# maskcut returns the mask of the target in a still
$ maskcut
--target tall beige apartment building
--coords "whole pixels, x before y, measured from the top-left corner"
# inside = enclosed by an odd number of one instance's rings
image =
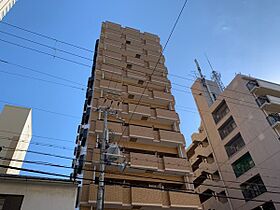
[[[179,129],[179,118],[174,108],[175,101],[171,93],[171,84],[167,77],[167,69],[164,64],[164,57],[160,57],[162,50],[159,37],[149,33],[142,33],[138,30],[118,25],[110,22],[103,22],[100,39],[96,43],[92,74],[88,81],[88,88],[82,121],[79,127],[75,152],[76,159],[73,164],[74,170],[73,177],[77,175],[83,177],[79,206],[81,210],[90,210],[95,209],[96,205],[99,170],[100,143],[102,139],[103,127],[103,115],[95,110],[97,108],[106,106],[118,111],[118,116],[112,115],[108,116],[108,126],[110,131],[109,146],[116,142],[120,149],[120,157],[116,162],[126,166],[122,168],[114,164],[106,165],[105,176],[105,209],[196,209],[200,208],[199,197],[193,191],[190,163],[186,158],[185,140]]]
[[[5,105],[0,115],[0,146],[2,149],[0,152],[0,164],[3,165],[22,168],[21,167],[24,159],[32,137],[32,110],[28,108],[6,105]],[[19,174],[20,171],[7,168],[0,168],[0,173],[15,174]],[[14,159],[20,161],[11,161]]]
[[[237,75],[224,91],[220,89],[218,83],[203,79],[197,79],[192,87],[192,93],[196,103],[201,119],[201,125],[199,128],[199,132],[192,135],[192,142],[187,151],[187,156],[191,163],[191,166],[194,173],[194,187],[196,192],[201,193],[200,198],[203,209],[207,209],[226,210],[230,209],[249,210],[269,210],[280,209],[279,203],[280,199],[279,186],[280,188],[280,134],[280,85],[247,76]]]
[[[16,2],[16,0],[0,0],[0,22],[4,17],[6,15]]]

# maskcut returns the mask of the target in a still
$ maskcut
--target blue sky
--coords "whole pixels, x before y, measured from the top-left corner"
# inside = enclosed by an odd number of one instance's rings
[[[183,76],[192,79],[195,71],[194,58],[198,59],[205,74],[209,77],[210,71],[203,53],[207,53],[215,69],[221,72],[224,84],[228,84],[235,74],[239,72],[279,83],[280,49],[280,15],[280,2],[276,0],[263,1],[259,0],[239,0],[233,1],[211,0],[190,0],[180,20],[172,38],[165,52],[166,64],[170,73]],[[118,1],[114,0],[93,1],[89,0],[80,1],[52,0],[19,0],[4,19],[5,21],[33,31],[48,35],[57,39],[82,46],[93,50],[95,41],[99,36],[102,21],[110,21],[160,35],[163,46],[170,32],[172,26],[183,4],[183,0],[144,0],[140,1],[122,0]],[[16,67],[0,63],[0,109],[6,103],[44,109],[74,116],[69,117],[33,110],[33,134],[63,139],[73,142],[62,142],[34,137],[32,141],[60,145],[69,148],[69,150],[63,150],[40,146],[30,145],[30,150],[40,151],[68,156],[72,156],[77,127],[80,122],[85,95],[85,91],[24,78],[3,73],[3,71],[61,82],[52,78]],[[59,76],[82,84],[86,84],[91,68],[63,61],[56,58],[19,48],[0,41],[0,59],[36,69],[41,71]],[[32,35],[0,23],[0,30],[18,35],[78,54],[92,59],[92,53],[67,46],[60,43]],[[200,121],[197,113],[183,111],[178,109],[181,120],[181,129],[184,134],[188,144],[190,144],[190,134],[198,129]],[[0,38],[31,47],[39,49],[54,55],[66,57],[90,65],[90,61],[79,59],[20,40],[0,33]],[[185,93],[173,91],[178,106],[190,107],[194,111],[196,108],[192,97],[187,89]],[[70,166],[70,161],[27,153],[27,160],[42,160]],[[69,170],[25,164],[25,168],[30,168],[67,174]],[[170,76],[171,81],[191,87],[191,81],[175,78]],[[172,86],[178,89],[184,89],[181,87]]]

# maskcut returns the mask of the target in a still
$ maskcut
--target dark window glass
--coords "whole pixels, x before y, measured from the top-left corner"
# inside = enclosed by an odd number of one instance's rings
[[[231,140],[225,145],[225,147],[228,157],[230,157],[234,154],[236,153],[243,148],[245,144],[243,139],[240,133],[238,134]]]
[[[0,195],[0,209],[3,210],[20,210],[21,208],[22,203],[24,196],[22,195]]]
[[[223,139],[227,136],[237,127],[235,122],[233,118],[231,117],[218,129],[221,139]]]
[[[246,181],[244,184],[241,184],[241,187],[243,195],[246,201],[252,200],[254,198],[258,196],[267,191],[265,186],[259,174]]]
[[[222,102],[212,114],[214,120],[216,124],[229,112],[229,109],[225,101],[222,101]]]
[[[272,201],[268,201],[270,202],[267,202],[251,210],[276,210],[276,209]]]
[[[254,87],[258,86],[258,85],[257,81],[253,80],[250,81],[246,84],[247,88],[251,91]]]
[[[247,171],[255,166],[255,164],[251,156],[248,151],[248,153],[247,153],[241,157],[232,164],[232,167],[236,176],[237,177],[241,176],[243,174]]]

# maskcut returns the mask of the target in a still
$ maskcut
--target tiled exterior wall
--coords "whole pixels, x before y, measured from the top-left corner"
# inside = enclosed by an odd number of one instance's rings
[[[94,64],[92,76],[89,80],[89,86],[88,97],[85,103],[85,120],[84,125],[80,126],[79,133],[83,129],[88,131],[85,146],[80,149],[84,151],[86,162],[83,168],[98,169],[99,154],[98,139],[102,135],[103,127],[103,116],[96,112],[94,108],[110,105],[113,109],[117,110],[122,121],[113,116],[108,117],[108,126],[112,133],[110,143],[117,142],[120,147],[125,160],[128,164],[123,172],[119,171],[116,166],[106,166],[105,179],[123,183],[137,183],[142,186],[153,187],[161,187],[162,190],[112,185],[106,185],[105,194],[105,209],[130,209],[134,208],[157,209],[167,208],[186,209],[199,209],[199,203],[198,196],[190,193],[169,192],[166,190],[172,186],[178,189],[192,192],[192,186],[184,181],[190,179],[190,165],[185,155],[185,140],[179,129],[179,118],[174,108],[175,101],[171,93],[171,84],[167,77],[167,69],[164,64],[165,59],[162,55],[157,65],[162,49],[158,36],[148,33],[142,33],[138,30],[130,28],[124,28],[117,24],[106,22],[102,24],[101,34],[95,56],[96,60]],[[80,171],[85,179],[83,183],[80,204],[81,209],[90,209],[95,207],[97,184],[89,180],[99,176],[97,172],[85,171]],[[81,144],[82,135],[78,136],[77,145]],[[91,110],[90,115],[86,111],[89,106]],[[82,153],[78,152],[78,162]]]

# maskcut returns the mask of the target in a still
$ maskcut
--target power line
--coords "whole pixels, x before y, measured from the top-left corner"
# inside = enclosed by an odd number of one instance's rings
[[[0,61],[1,63],[13,66],[23,69],[34,72],[44,75],[57,79],[68,82],[78,85],[82,87],[86,87],[86,85],[82,84],[72,80],[66,79],[63,77],[62,77],[48,73],[32,68],[28,67],[18,64],[5,60],[0,58]]]
[[[56,145],[45,143],[33,141],[27,141],[14,139],[7,137],[0,136],[0,139],[5,141],[9,141],[20,142],[28,144],[33,144],[37,146],[49,147],[58,149],[67,150],[73,151],[73,149],[68,147],[57,145]]]
[[[61,43],[78,49],[90,52],[93,52],[93,50],[82,47],[65,41],[56,39],[56,38],[42,34],[42,33],[35,32],[25,28],[9,23],[5,21],[1,21],[0,23],[7,25],[7,26],[15,28],[29,33],[37,36],[52,40],[53,41]]]
[[[30,107],[30,108],[35,110],[44,112],[49,113],[56,115],[60,115],[61,116],[73,118],[80,119],[80,117],[68,114],[57,112],[53,111],[40,108],[36,107]],[[0,103],[9,104],[17,106],[23,106],[21,105],[15,104],[8,101],[2,100],[0,98]]]
[[[128,177],[132,177],[132,178],[136,177],[141,178],[147,178],[153,180],[159,180],[164,181],[181,184],[194,184],[194,182],[184,181],[180,181],[169,179],[157,177],[145,176],[140,175],[136,174],[122,174],[110,171],[107,171],[106,174],[115,175],[122,175]],[[2,157],[0,157],[0,159],[8,161],[20,162],[24,163],[40,165],[55,167],[63,168],[68,169],[72,169],[72,167],[70,166],[61,165],[43,161],[34,161],[20,160]],[[204,186],[205,186],[230,189],[237,190],[242,190],[241,188],[237,187],[232,187],[219,185],[207,184],[200,184]],[[82,171],[97,172],[101,172],[100,170],[94,169],[82,169]],[[280,194],[280,192],[276,191],[266,191],[269,193],[276,194]],[[267,185],[261,184],[255,184],[259,186],[264,186],[268,187]],[[139,170],[144,170],[141,168],[136,168]],[[108,165],[110,164],[106,163],[104,164]],[[279,188],[280,188],[280,187],[276,187]]]
[[[69,140],[65,139],[56,138],[45,136],[38,135],[32,134],[32,138],[33,137],[44,139],[53,140],[62,142],[66,142],[73,143],[73,140]],[[31,136],[28,134],[22,133],[6,130],[0,130],[0,134],[3,133],[8,133],[13,134],[20,135]]]
[[[7,43],[11,45],[26,49],[42,54],[55,58],[59,58],[58,59],[66,61],[72,63],[82,66],[88,67],[92,67],[90,65],[76,61],[74,61],[74,60],[59,56],[53,54],[40,50],[30,47],[26,46],[16,43],[2,39],[0,39],[0,41]]]
[[[31,43],[36,44],[40,46],[46,47],[46,48],[61,52],[66,54],[81,58],[86,60],[93,61],[92,59],[76,54],[68,51],[64,50],[48,45],[32,40],[25,38],[21,36],[16,35],[11,33],[0,30],[0,33],[10,36],[26,41],[27,41]]]
[[[189,0],[185,0],[185,1],[173,26],[166,42],[163,48],[162,52],[161,52],[154,69],[153,70],[151,76],[153,75],[159,63],[161,58],[162,58],[163,53],[165,50],[173,34],[181,16],[188,1]],[[147,83],[138,101],[138,102],[134,108],[134,109],[130,118],[128,122],[128,123],[130,122],[132,118],[134,113],[135,113],[136,109],[140,102],[147,88],[149,83]],[[125,128],[121,135],[120,139],[122,138],[124,134],[127,127],[125,127]]]
[[[246,199],[237,197],[220,195],[221,194],[204,193],[200,193],[188,190],[185,190],[173,188],[167,188],[167,187],[163,189],[161,188],[141,185],[137,184],[133,184],[121,183],[115,181],[109,180],[105,180],[104,182],[108,184],[112,184],[122,186],[132,187],[148,189],[153,189],[163,191],[179,192],[188,194],[199,195],[204,195],[216,197],[221,198],[225,198],[239,200],[247,201]],[[63,174],[54,173],[45,171],[35,170],[25,168],[21,168],[3,165],[1,163],[0,167],[3,168],[8,168],[16,170],[23,171],[40,174],[55,176],[67,178],[70,178],[71,180],[71,176],[70,176]],[[258,199],[252,199],[249,201],[254,202],[260,202],[262,203],[269,202],[269,201]],[[79,180],[85,180],[94,182],[96,181],[95,179],[77,178]],[[280,204],[280,202],[276,201],[271,201],[274,203]]]
[[[25,78],[33,80],[35,80],[39,81],[53,84],[62,86],[78,90],[80,90],[84,91],[85,89],[79,87],[66,84],[53,81],[48,80],[35,77],[25,75],[16,73],[9,72],[1,70],[0,71],[0,72],[6,74],[19,77]]]

